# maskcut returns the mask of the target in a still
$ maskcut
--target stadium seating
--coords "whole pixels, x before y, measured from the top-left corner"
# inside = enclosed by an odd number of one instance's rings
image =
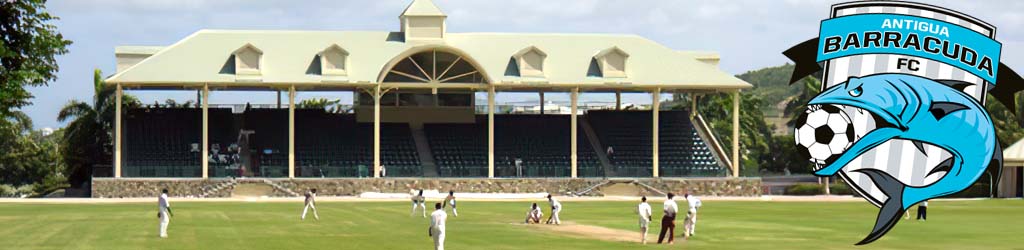
[[[651,113],[640,111],[589,111],[586,117],[597,134],[603,147],[610,147],[614,148],[614,153],[608,156],[618,177],[628,177],[651,176],[650,170],[651,164]]]
[[[659,157],[660,175],[668,177],[689,176],[725,176],[728,170],[720,167],[713,156],[710,149],[694,129],[694,125],[689,118],[689,111],[662,111],[659,116]]]
[[[296,158],[297,176],[306,177],[363,177],[372,176],[373,156],[373,128],[371,123],[357,123],[353,114],[330,114],[321,109],[301,109],[296,111]],[[422,176],[422,169],[408,124],[385,123],[381,125],[381,153],[382,163],[387,169],[387,175],[394,177],[409,177]]]
[[[604,147],[611,147],[615,150],[609,157],[617,176],[624,177],[645,177],[651,175],[652,157],[652,148],[651,129],[652,115],[651,111],[591,111],[586,115]],[[659,115],[659,175],[664,177],[683,176],[719,176],[724,175],[726,170],[719,167],[712,156],[711,152],[701,138],[697,135],[689,118],[689,111],[661,111]]]
[[[487,177],[487,122],[486,117],[478,116],[475,123],[459,124],[454,123],[448,124],[424,124],[424,131],[426,135],[438,168],[438,175],[444,177]]]
[[[124,121],[125,163],[121,174],[126,177],[201,177],[201,153],[192,149],[193,142],[198,147],[201,137],[201,113],[198,109],[176,108],[141,108],[126,110]]]
[[[522,176],[529,177],[569,177],[571,173],[570,116],[566,115],[495,115],[495,175],[501,177],[516,177],[515,159],[519,158],[522,162]],[[603,176],[603,170],[592,147],[586,139],[586,135],[579,129],[577,139],[577,158],[578,176],[587,177]]]
[[[254,150],[252,156],[253,165],[246,171],[252,171],[254,176],[265,177],[288,177],[288,109],[264,109],[256,108],[245,110],[244,117],[243,129],[252,131],[255,133],[249,136],[249,148]]]
[[[235,119],[242,119],[241,115],[233,115],[230,108],[212,108],[208,110],[209,124],[208,129],[210,148],[211,152],[217,151],[227,153],[226,148],[237,142],[239,131],[242,125],[240,121],[236,123]],[[237,165],[233,166],[229,161],[219,161],[215,155],[215,160],[209,162],[209,176],[214,177],[234,177],[241,176]],[[201,110],[196,109],[195,112],[201,112]]]
[[[517,158],[522,161],[522,177],[570,177],[571,166],[569,133],[570,117],[565,115],[495,115],[495,177],[514,177],[518,174],[514,164]],[[487,117],[482,115],[476,117],[476,124],[425,124],[425,129],[440,175],[444,177],[487,177]],[[593,149],[580,129],[578,137],[578,177],[603,177],[603,169]]]
[[[145,108],[127,110],[125,118],[125,163],[123,177],[200,177],[202,160],[210,161],[210,177],[246,176],[269,177],[287,177],[288,171],[288,111],[284,109],[249,109],[240,114],[233,114],[230,109],[209,109],[210,150],[213,157],[200,155],[202,111],[196,108]],[[372,177],[373,153],[372,149],[373,128],[371,123],[358,123],[354,114],[333,114],[320,109],[297,109],[296,114],[296,177]],[[495,115],[495,175],[499,177],[516,177],[515,160],[522,160],[522,177],[569,177],[571,164],[569,133],[570,117],[566,115]],[[591,111],[579,118],[589,121],[602,145],[614,147],[614,153],[609,156],[616,177],[645,177],[651,175],[651,111]],[[476,123],[424,124],[424,131],[441,177],[487,177],[487,116],[477,115]],[[679,176],[725,176],[728,170],[720,168],[708,147],[696,133],[686,111],[662,111],[660,117],[660,175],[668,177]],[[423,177],[423,171],[409,125],[404,123],[383,123],[381,127],[382,164],[388,168],[388,177]],[[605,177],[604,170],[582,127],[578,133],[578,177]],[[249,138],[252,164],[244,173],[238,168],[244,157],[237,157],[238,134],[241,129],[255,131]]]

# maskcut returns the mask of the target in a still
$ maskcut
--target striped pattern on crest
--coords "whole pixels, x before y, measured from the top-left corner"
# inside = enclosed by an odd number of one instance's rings
[[[841,175],[847,182],[859,187],[854,189],[878,207],[887,198],[866,175],[851,171],[864,168],[880,169],[890,174],[909,186],[923,186],[936,182],[941,175],[924,176],[938,164],[951,157],[950,153],[938,147],[925,144],[924,149],[926,154],[921,152],[909,140],[893,139],[859,156],[842,169]],[[844,57],[828,60],[824,69],[823,89],[843,83],[850,77],[857,77],[883,73],[902,73],[915,75],[937,80],[956,80],[974,84],[963,90],[983,104],[989,85],[984,80],[965,71],[944,63],[919,57],[888,54],[868,54]],[[940,20],[966,27],[990,37],[994,37],[994,28],[979,25],[964,19],[970,17],[940,13],[926,9],[931,7],[909,3],[896,3],[890,2],[873,6],[869,3],[860,2],[859,4],[840,4],[833,7],[832,17],[872,13],[904,14]],[[858,138],[875,128],[869,113],[858,113],[855,108],[848,107],[843,110],[852,117]],[[898,58],[910,58],[921,62],[918,72],[907,69],[897,69]]]

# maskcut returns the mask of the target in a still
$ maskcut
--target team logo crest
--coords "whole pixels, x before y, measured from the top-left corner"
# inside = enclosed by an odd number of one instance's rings
[[[870,232],[858,245],[871,243],[885,235],[899,221],[899,217],[910,207],[924,201],[957,193],[971,186],[987,171],[999,171],[1002,166],[1002,154],[991,119],[984,107],[988,93],[1013,110],[1013,95],[1024,87],[1021,77],[1010,68],[1000,63],[1001,44],[994,39],[996,30],[992,25],[967,15],[940,7],[910,2],[867,1],[837,4],[832,7],[830,19],[822,21],[819,35],[784,52],[796,64],[791,83],[824,68],[821,93],[807,103],[808,109],[796,122],[795,140],[815,165],[814,174],[820,176],[839,175],[861,196],[880,208],[876,222]]]

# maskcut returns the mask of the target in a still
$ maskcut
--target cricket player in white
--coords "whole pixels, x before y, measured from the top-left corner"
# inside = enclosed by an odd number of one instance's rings
[[[531,222],[535,224],[539,224],[540,221],[543,216],[542,210],[541,210],[537,204],[538,203],[533,203],[530,209],[527,214],[526,221],[525,219],[525,224],[530,224]]]
[[[447,215],[445,211],[442,207],[442,203],[435,203],[435,211],[431,213],[431,220],[430,227],[428,231],[429,235],[433,238],[435,250],[444,250],[445,232],[445,226]]]
[[[169,222],[169,217],[173,216],[168,199],[168,189],[163,189],[161,194],[158,199],[158,216],[160,220],[159,233],[160,238],[168,238],[167,229]]]
[[[454,196],[454,191],[450,191],[448,196],[445,199],[443,203],[443,207],[446,206],[450,205],[452,209],[454,217],[458,217],[458,215],[456,205],[456,200]]]
[[[697,218],[697,213],[698,209],[702,206],[701,200],[687,193],[685,197],[688,204],[688,209],[686,217],[684,223],[684,237],[687,238],[694,235]]]
[[[662,244],[667,232],[668,238],[668,244],[674,244],[674,239],[675,219],[677,215],[678,211],[677,203],[673,199],[675,194],[671,193],[667,193],[667,199],[664,203],[663,207],[664,215],[663,214],[661,229],[658,240],[658,244]]]
[[[414,215],[415,214],[415,210],[417,210],[417,207],[422,208],[422,213],[424,218],[426,217],[425,208],[425,198],[423,195],[423,191],[422,189],[418,191],[418,194],[411,197],[412,203],[412,210],[410,214],[410,216]]]
[[[639,223],[642,234],[642,244],[646,244],[647,241],[646,238],[648,231],[650,222],[652,219],[652,210],[651,206],[647,202],[646,196],[642,196],[642,202],[638,206],[637,210],[639,217]]]
[[[311,189],[311,190],[306,192],[305,195],[305,206],[302,213],[301,218],[303,221],[305,218],[308,210],[311,209],[313,210],[313,213],[316,220],[319,220],[319,218],[317,210],[315,206],[315,199],[317,190],[315,189]]]
[[[560,225],[560,221],[559,214],[562,209],[562,205],[555,199],[549,194],[547,197],[551,206],[552,211],[550,216],[546,223],[551,224]]]

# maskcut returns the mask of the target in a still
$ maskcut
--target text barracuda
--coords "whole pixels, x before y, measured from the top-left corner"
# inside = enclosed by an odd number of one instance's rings
[[[974,73],[987,80],[994,79],[997,73],[995,67],[998,63],[999,57],[998,53],[989,53],[991,47],[1000,45],[986,41],[981,43],[963,37],[978,37],[982,34],[961,27],[937,20],[889,14],[840,17],[844,22],[835,24],[846,27],[834,30],[829,34],[823,34],[821,38],[819,59],[846,56],[854,54],[879,53],[902,54],[930,58],[946,62]],[[827,20],[822,26],[830,25]]]
[[[940,36],[949,37],[948,27],[923,21],[892,19],[886,19],[881,26],[882,30],[903,29],[932,33],[921,38],[918,33],[908,33],[905,37],[902,32],[890,31],[868,31],[860,33],[851,33],[846,36],[837,36],[825,37],[824,55],[845,50],[873,47],[880,48],[895,48],[912,49],[933,54],[940,54],[945,57],[956,60],[986,72],[991,76],[994,76],[992,60],[989,56],[980,55],[972,48],[940,38]]]

